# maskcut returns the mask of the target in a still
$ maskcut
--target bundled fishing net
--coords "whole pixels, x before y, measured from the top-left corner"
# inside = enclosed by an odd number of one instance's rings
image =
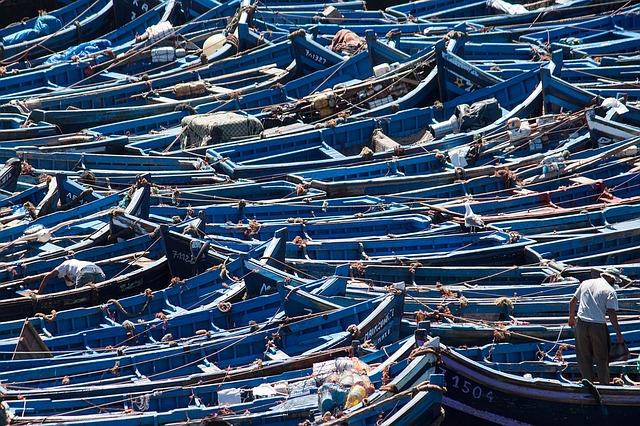
[[[350,408],[358,404],[365,398],[373,393],[375,389],[368,376],[370,368],[366,363],[355,357],[341,357],[334,360],[323,363],[314,364],[314,375],[319,386],[318,395],[318,405],[319,411],[323,413],[328,412],[333,413],[337,411]]]
[[[340,53],[347,55],[352,55],[363,49],[365,45],[365,41],[355,33],[347,29],[340,29],[336,34],[332,40],[330,48],[332,51]]]
[[[263,129],[261,122],[253,116],[229,112],[219,112],[217,113],[195,115],[184,117],[181,122],[183,130],[182,137],[182,148],[194,147],[198,147],[225,142],[234,139],[257,135],[261,133]]]

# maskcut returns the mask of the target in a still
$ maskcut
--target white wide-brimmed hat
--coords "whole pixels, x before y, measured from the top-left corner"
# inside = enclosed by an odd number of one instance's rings
[[[602,277],[609,277],[617,284],[621,283],[622,281],[622,275],[621,271],[617,268],[611,267],[609,267],[605,269],[600,271],[601,278]]]

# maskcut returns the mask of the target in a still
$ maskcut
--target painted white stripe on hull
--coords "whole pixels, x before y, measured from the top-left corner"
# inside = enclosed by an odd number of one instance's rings
[[[443,395],[442,400],[442,405],[470,415],[502,425],[517,426],[532,426],[531,424],[525,423],[489,412],[477,409],[447,397]]]

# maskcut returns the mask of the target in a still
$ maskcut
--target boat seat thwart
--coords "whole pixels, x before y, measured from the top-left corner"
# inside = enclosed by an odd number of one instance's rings
[[[146,257],[139,257],[133,261],[133,264],[142,268],[143,267],[150,265],[155,262],[155,261]]]
[[[529,195],[534,193],[536,192],[525,188],[521,188],[521,189],[514,190],[513,192],[518,195]]]
[[[272,360],[285,360],[290,359],[290,356],[288,355],[284,352],[276,348],[269,348],[265,353],[265,359]]]
[[[578,176],[570,178],[571,181],[577,184],[594,184],[597,182],[596,181],[590,178],[582,176]]]
[[[381,129],[375,129],[372,135],[372,144],[374,152],[382,152],[387,150],[391,150],[400,149],[401,145],[397,142],[383,133]]]
[[[32,297],[33,291],[28,289],[24,289],[26,290],[20,290],[16,291],[16,294],[20,296],[27,297],[27,298]]]
[[[176,103],[176,100],[168,97],[160,96],[151,96],[153,97],[148,97],[147,100],[148,104],[167,104]]]

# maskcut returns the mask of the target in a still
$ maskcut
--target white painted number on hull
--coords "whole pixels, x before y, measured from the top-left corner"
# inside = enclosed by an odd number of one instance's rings
[[[473,383],[455,374],[448,373],[444,368],[440,368],[440,373],[445,374],[449,382],[444,384],[445,386],[460,390],[463,394],[470,394],[473,398],[478,400],[482,399],[486,399],[493,403],[493,392],[479,385],[473,385]]]
[[[324,58],[321,56],[308,50],[309,49],[305,49],[305,56],[319,63],[324,65],[326,62],[326,58]]]

